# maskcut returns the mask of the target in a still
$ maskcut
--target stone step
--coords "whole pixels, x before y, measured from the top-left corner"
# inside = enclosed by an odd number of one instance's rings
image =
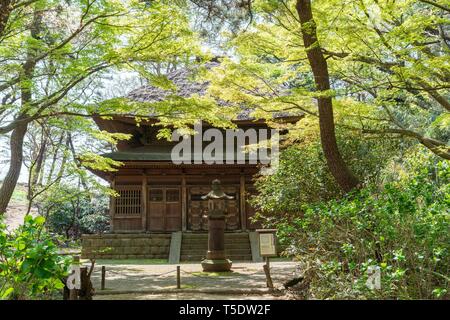
[[[182,250],[185,249],[207,249],[208,246],[207,243],[196,243],[188,244],[182,243]],[[232,249],[249,248],[250,250],[250,244],[245,242],[239,243],[233,242],[235,243],[227,244],[229,243],[225,243],[225,249]]]
[[[180,260],[181,261],[196,261],[200,262],[201,260],[205,258],[206,255],[181,255]],[[228,256],[229,259],[233,261],[250,261],[252,260],[252,256],[250,255],[231,255],[233,256]]]
[[[205,258],[208,245],[208,233],[183,233],[181,245],[180,260],[183,261],[200,261]],[[236,261],[252,261],[252,256],[248,232],[243,232],[241,233],[225,233],[225,241],[224,241],[226,256],[230,259]]]
[[[225,238],[248,238],[248,233],[225,233]],[[208,234],[207,233],[203,234],[195,234],[183,233],[183,238],[208,238]]]
[[[229,250],[225,249],[225,253],[231,255],[243,255],[247,254],[251,255],[251,249],[249,248],[238,248],[240,249],[235,249]],[[189,249],[185,250],[181,250],[181,255],[202,255],[206,254],[207,249]]]
[[[235,248],[250,247],[250,243],[247,241],[243,241],[241,242],[236,242],[226,243],[223,245],[227,248]],[[208,247],[208,243],[207,242],[199,243],[183,243],[182,241],[181,246],[181,248],[185,247],[186,248],[206,248]]]
[[[183,237],[182,240],[182,242],[187,243],[199,243],[203,242],[207,243],[208,239],[209,238],[187,238]],[[226,238],[224,239],[225,243],[246,242],[248,242],[250,238],[246,237],[244,238]]]
[[[170,241],[171,235],[172,234],[168,233],[163,234],[143,233],[127,233],[123,234],[117,233],[106,233],[104,234],[84,234],[82,235],[82,239],[126,239],[139,238],[150,239],[148,238],[155,239],[169,239]]]

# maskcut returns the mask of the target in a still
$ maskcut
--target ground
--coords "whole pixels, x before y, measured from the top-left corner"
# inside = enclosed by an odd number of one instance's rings
[[[5,219],[4,222],[7,226],[10,231],[18,227],[22,223],[28,207],[28,202],[26,198],[27,191],[25,186],[21,185],[17,185],[14,191],[13,195],[9,204],[7,208],[6,214],[4,215]],[[37,212],[36,208],[32,208],[30,213],[34,216]]]
[[[92,276],[93,285],[96,290],[95,299],[104,300],[129,299],[137,300],[150,299],[215,299],[219,300],[236,299],[280,299],[284,297],[269,295],[262,263],[240,262],[233,263],[232,273],[203,273],[200,263],[185,263],[179,264],[181,271],[181,290],[176,290],[176,264],[152,264],[126,261],[115,263],[105,260],[98,260]],[[280,287],[284,281],[292,278],[296,269],[296,263],[289,261],[277,261],[271,263],[271,273],[275,287]],[[104,264],[106,271],[105,291],[100,289],[101,277],[101,268]]]
[[[242,295],[220,294],[194,293],[166,293],[164,294],[128,294],[106,295],[98,295],[94,297],[94,300],[272,300],[283,299],[283,297],[274,296],[270,294],[258,295]]]

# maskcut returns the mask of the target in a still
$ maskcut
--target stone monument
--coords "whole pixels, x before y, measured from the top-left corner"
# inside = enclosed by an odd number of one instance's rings
[[[204,271],[207,272],[217,272],[230,271],[232,263],[232,261],[226,258],[224,248],[225,219],[226,207],[226,200],[231,200],[235,198],[226,194],[222,190],[220,181],[216,179],[212,183],[212,190],[206,195],[201,197],[204,200],[208,200],[208,249],[206,257],[201,263]]]

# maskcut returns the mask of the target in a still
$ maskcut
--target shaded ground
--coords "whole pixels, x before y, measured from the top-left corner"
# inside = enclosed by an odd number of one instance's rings
[[[175,293],[171,294],[129,294],[107,295],[96,295],[93,300],[271,300],[284,299],[284,297],[277,297],[269,294],[263,295],[234,295],[216,294],[194,293]]]
[[[238,295],[225,293],[221,294],[187,293],[168,293],[160,294],[156,292],[133,294],[129,291],[154,291],[176,289],[176,265],[166,264],[108,264],[97,261],[92,277],[93,284],[99,294],[94,297],[98,299],[204,299],[275,299],[271,295],[249,293],[245,295]],[[181,289],[212,290],[228,290],[235,291],[243,289],[256,291],[267,289],[265,275],[263,269],[263,263],[233,263],[233,272],[225,273],[203,273],[199,263],[180,263],[181,269]],[[284,281],[291,279],[296,268],[296,262],[285,261],[271,263],[271,273],[275,287],[281,286]],[[104,291],[100,291],[101,271],[101,265],[106,265],[106,282]],[[125,292],[128,294],[112,295],[102,295],[115,291]]]

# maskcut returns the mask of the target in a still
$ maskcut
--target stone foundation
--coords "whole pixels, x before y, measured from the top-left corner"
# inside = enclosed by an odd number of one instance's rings
[[[82,250],[81,257],[87,259],[168,259],[170,246],[171,234],[104,234],[100,235],[82,235]]]

